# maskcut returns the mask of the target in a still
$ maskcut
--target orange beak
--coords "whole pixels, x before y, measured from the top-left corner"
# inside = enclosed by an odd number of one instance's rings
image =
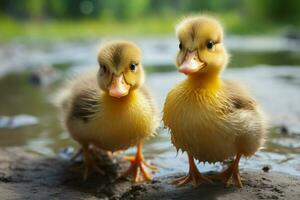
[[[197,50],[196,50],[192,52],[188,51],[185,57],[183,62],[179,67],[179,72],[181,72],[187,75],[190,74],[194,73],[198,71],[202,68],[203,68],[205,64],[199,60],[198,53],[197,55]]]
[[[125,82],[123,74],[122,74],[119,76],[113,75],[111,84],[108,88],[109,92],[109,95],[113,97],[120,98],[127,95],[129,92],[129,90],[130,86]]]

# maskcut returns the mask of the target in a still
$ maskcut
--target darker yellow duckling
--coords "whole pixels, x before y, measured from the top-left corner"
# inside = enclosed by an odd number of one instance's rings
[[[234,161],[225,171],[218,175],[210,178],[220,180],[227,183],[232,176],[235,185],[242,187],[239,170],[239,161],[242,156],[249,157],[253,155],[263,144],[266,133],[266,122],[263,113],[254,99],[250,96],[248,92],[240,83],[230,80],[225,80],[221,79],[221,73],[225,68],[228,62],[229,56],[223,44],[223,28],[217,20],[211,17],[199,15],[201,16],[187,17],[178,24],[176,31],[179,41],[179,50],[176,61],[179,72],[183,73],[188,76],[185,80],[177,85],[169,92],[165,101],[163,112],[163,119],[165,126],[170,129],[172,142],[176,148],[187,152],[189,160],[189,174],[174,182],[180,186],[192,181],[195,186],[201,183],[212,183],[210,179],[199,172],[194,162],[194,158],[202,162],[206,162],[213,163],[226,160],[235,157]]]

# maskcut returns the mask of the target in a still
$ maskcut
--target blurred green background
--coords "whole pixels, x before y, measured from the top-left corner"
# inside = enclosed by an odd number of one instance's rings
[[[153,35],[172,34],[176,23],[180,17],[187,14],[203,12],[208,13],[212,13],[220,17],[225,25],[228,32],[234,34],[283,34],[292,35],[299,30],[300,18],[300,1],[294,0],[228,0],[226,1],[220,0],[140,0],[53,0],[0,0],[0,40],[4,40],[11,39],[16,37],[40,39],[74,39],[95,38],[106,34],[117,35]]]

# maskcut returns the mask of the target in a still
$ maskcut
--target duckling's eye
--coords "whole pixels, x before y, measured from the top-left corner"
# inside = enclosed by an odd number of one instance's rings
[[[130,70],[134,72],[136,69],[138,64],[134,63],[131,63],[129,67],[130,67]]]
[[[181,41],[179,44],[179,48],[181,51],[183,47]]]
[[[100,68],[102,73],[106,73],[107,69],[108,68],[104,65],[100,65]]]
[[[211,50],[211,48],[212,50],[214,46],[214,42],[212,41],[208,41],[206,45],[207,49]]]

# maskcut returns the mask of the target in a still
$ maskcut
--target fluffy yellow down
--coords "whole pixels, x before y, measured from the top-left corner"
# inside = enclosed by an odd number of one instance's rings
[[[228,107],[226,95],[222,89],[224,84],[218,76],[211,76],[203,79],[189,78],[184,81],[172,89],[169,93],[165,102],[163,119],[165,126],[170,129],[172,142],[178,150],[189,151],[197,160],[205,162],[212,162],[223,161],[240,153],[246,156],[252,155],[262,145],[263,137],[261,133],[264,129],[260,113],[256,110],[238,110],[231,113],[227,113]]]

